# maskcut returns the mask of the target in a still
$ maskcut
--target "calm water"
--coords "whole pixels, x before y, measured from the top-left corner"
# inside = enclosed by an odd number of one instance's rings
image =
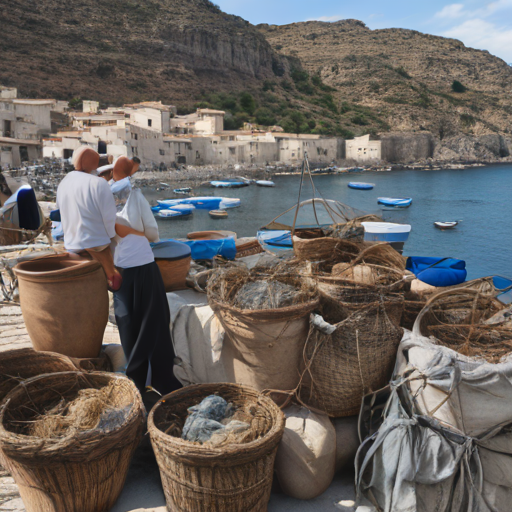
[[[315,185],[324,198],[333,199],[368,212],[382,213],[386,221],[412,224],[412,231],[404,250],[404,255],[451,257],[467,260],[468,279],[495,274],[512,276],[511,260],[512,250],[512,166],[493,166],[466,170],[368,172],[328,176],[318,176],[314,178]],[[243,202],[240,208],[228,210],[229,218],[224,220],[212,220],[206,210],[196,210],[189,219],[171,220],[158,220],[162,239],[185,237],[188,232],[201,230],[222,229],[235,231],[240,236],[254,236],[259,228],[296,203],[298,194],[299,176],[275,177],[276,188],[264,188],[253,186],[237,189],[222,189],[200,188],[194,190],[195,195],[217,195],[240,198]],[[400,197],[413,197],[412,207],[402,211],[380,211],[376,198],[381,196]],[[347,188],[348,181],[359,181],[375,183],[375,188],[370,191],[360,191]],[[454,230],[440,231],[434,227],[433,222],[463,220]],[[144,191],[148,199],[163,198],[170,193]],[[311,186],[306,186],[303,192],[303,199],[312,197]],[[299,223],[311,223],[312,219],[301,213]],[[289,214],[284,220],[292,223],[293,215]],[[324,217],[321,222],[329,220]]]

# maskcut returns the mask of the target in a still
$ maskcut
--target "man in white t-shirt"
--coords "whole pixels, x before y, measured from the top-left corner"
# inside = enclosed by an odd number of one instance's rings
[[[173,368],[175,355],[170,332],[170,313],[164,285],[159,268],[154,259],[150,243],[158,241],[159,237],[157,224],[150,207],[140,189],[132,189],[129,180],[137,164],[125,157],[120,157],[114,165],[113,178],[110,184],[119,207],[128,194],[124,208],[117,214],[117,224],[129,227],[145,234],[145,236],[128,235],[123,238],[115,237],[114,262],[122,273],[123,280],[120,288],[114,295],[114,304],[116,319],[124,352],[127,360],[127,376],[133,379],[138,388],[143,392],[148,381],[148,373],[151,368],[151,386],[163,395],[181,387],[181,383],[174,377]]]
[[[99,154],[90,148],[86,147],[76,151],[73,160],[76,170],[69,173],[58,186],[57,195],[57,204],[60,210],[64,235],[64,246],[71,253],[78,253],[85,251],[102,265],[106,275],[110,289],[114,291],[121,286],[121,274],[115,269],[113,258],[110,247],[111,241],[116,235],[124,236],[138,232],[126,226],[116,224],[116,206],[108,183],[103,179],[93,174],[99,163]]]

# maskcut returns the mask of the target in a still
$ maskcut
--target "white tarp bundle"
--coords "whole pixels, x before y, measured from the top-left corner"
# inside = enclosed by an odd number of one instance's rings
[[[446,347],[440,346],[416,332],[405,331],[398,353],[394,375],[391,385],[391,395],[387,403],[383,423],[377,432],[365,440],[358,452],[356,462],[356,482],[359,505],[374,506],[377,510],[387,512],[503,512],[512,509],[512,362],[510,358],[499,364],[493,364],[463,356]]]
[[[228,382],[221,357],[224,337],[224,330],[212,310],[207,304],[206,295],[190,290],[168,293],[167,297],[171,313],[171,331],[176,357],[174,368],[175,377],[185,386],[194,384],[224,382]]]

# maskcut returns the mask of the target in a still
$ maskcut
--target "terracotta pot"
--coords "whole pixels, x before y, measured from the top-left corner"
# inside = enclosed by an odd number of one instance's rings
[[[95,358],[99,355],[108,318],[109,303],[106,277],[100,264],[94,261],[83,259],[70,259],[68,254],[41,258],[19,263],[14,269],[19,281],[20,300],[23,317],[34,348],[39,351],[51,351],[77,358]]]

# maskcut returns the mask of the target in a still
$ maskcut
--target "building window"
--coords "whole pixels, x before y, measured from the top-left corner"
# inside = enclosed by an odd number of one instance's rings
[[[3,135],[5,137],[12,137],[11,131],[12,133],[11,125],[11,121],[7,120],[4,120]]]
[[[27,162],[29,161],[28,148],[27,146],[20,146],[20,148],[19,149],[21,162]]]
[[[135,156],[139,155],[138,154],[138,149],[137,147],[133,147],[132,145],[132,154]]]
[[[229,150],[231,155],[235,155],[236,153],[236,148],[234,147],[230,147]]]
[[[165,150],[161,149],[160,148],[159,153],[161,156],[165,155]]]
[[[73,150],[71,149],[64,149],[63,152],[63,157],[64,159],[68,159],[72,157],[73,153]]]
[[[196,151],[196,159],[200,159],[200,155],[199,151]]]
[[[148,119],[148,127],[152,127],[152,120],[150,119]]]
[[[12,151],[12,147],[8,146],[1,146],[0,150],[6,152],[10,152]]]
[[[132,133],[131,135],[132,139],[137,140],[138,140],[138,134],[136,133]]]

